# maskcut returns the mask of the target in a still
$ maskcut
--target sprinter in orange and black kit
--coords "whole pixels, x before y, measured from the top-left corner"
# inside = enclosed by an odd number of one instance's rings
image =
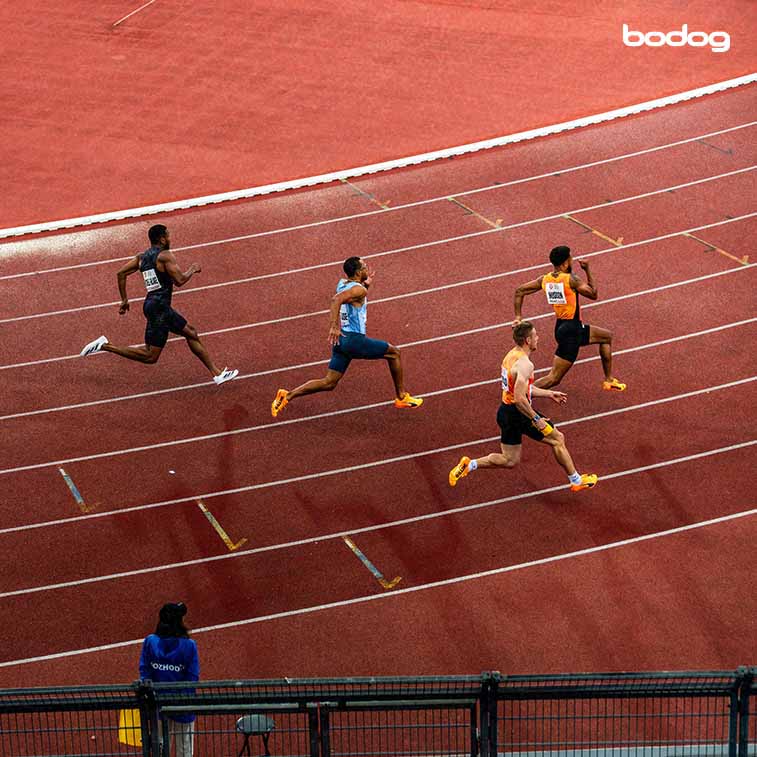
[[[492,453],[483,458],[473,459],[464,455],[449,473],[448,479],[450,486],[456,486],[460,479],[479,469],[494,468],[513,468],[520,462],[522,437],[524,435],[550,446],[556,460],[568,476],[571,491],[575,492],[594,487],[599,479],[596,474],[578,474],[565,443],[565,437],[548,419],[536,412],[532,405],[532,397],[550,398],[558,404],[566,403],[567,397],[563,392],[537,388],[533,381],[534,366],[530,359],[531,353],[537,349],[539,336],[533,324],[522,320],[513,330],[514,347],[504,357],[501,368],[502,388],[502,400],[497,415],[497,422],[501,431],[500,452]]]
[[[553,307],[556,315],[555,336],[557,347],[551,370],[547,375],[535,381],[534,386],[547,389],[557,386],[576,360],[581,347],[591,344],[599,344],[599,351],[605,378],[602,384],[603,390],[620,392],[626,390],[626,384],[612,376],[612,333],[606,329],[581,323],[579,294],[591,300],[597,300],[597,290],[588,262],[581,260],[577,261],[587,278],[585,282],[572,272],[572,259],[570,247],[558,246],[551,250],[549,258],[554,268],[552,272],[518,287],[515,293],[514,304],[515,315],[514,326],[522,320],[521,308],[524,297],[544,290],[549,305]]]

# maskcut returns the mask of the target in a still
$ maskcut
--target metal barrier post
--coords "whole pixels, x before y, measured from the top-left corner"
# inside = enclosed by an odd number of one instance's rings
[[[140,716],[140,724],[142,748],[142,753],[143,757],[151,757],[153,753],[151,741],[151,732],[150,725],[151,714],[155,709],[154,695],[149,681],[138,680],[133,684],[139,712]]]
[[[470,727],[470,757],[479,757],[480,753],[480,734],[477,721],[477,704],[473,704],[470,709],[470,719],[469,723]],[[478,705],[480,708],[480,702],[479,700]]]
[[[309,733],[310,753],[310,757],[320,757],[319,713],[318,705],[314,703],[307,703]]]
[[[331,753],[330,748],[330,720],[329,716],[330,708],[330,703],[319,703],[318,709],[319,715],[319,731],[320,735],[321,757],[330,757]]]
[[[754,675],[755,669],[749,669],[742,667],[737,670],[740,680],[738,700],[738,757],[747,757],[749,752],[749,732],[748,728],[749,724],[750,696],[752,687],[754,680]]]
[[[482,757],[497,757],[497,711],[498,691],[501,675],[497,670],[483,674],[480,698],[480,721],[479,752]]]
[[[135,683],[141,723],[143,757],[160,757],[161,752],[160,733],[160,728],[157,705],[152,680],[140,680]]]

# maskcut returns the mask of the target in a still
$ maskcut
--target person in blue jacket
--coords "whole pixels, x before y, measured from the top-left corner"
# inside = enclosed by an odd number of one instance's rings
[[[195,641],[189,638],[189,633],[183,621],[188,609],[184,603],[166,603],[160,610],[158,623],[155,632],[147,636],[144,640],[139,663],[140,678],[158,682],[199,681],[199,658]],[[172,715],[168,721],[169,739],[175,743],[176,757],[192,757],[195,714],[189,713]]]

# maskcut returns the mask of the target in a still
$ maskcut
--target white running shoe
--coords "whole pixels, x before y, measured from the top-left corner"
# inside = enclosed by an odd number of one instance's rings
[[[238,369],[229,370],[229,369],[225,367],[222,372],[213,379],[217,386],[227,381],[234,379],[239,373]]]
[[[86,356],[100,352],[103,346],[108,343],[107,337],[103,335],[91,342],[86,345],[80,352],[80,356]]]

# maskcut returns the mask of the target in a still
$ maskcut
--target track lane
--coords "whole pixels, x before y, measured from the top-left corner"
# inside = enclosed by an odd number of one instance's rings
[[[562,161],[558,168],[569,166],[578,158],[583,162],[610,157],[629,149],[644,149],[669,142],[672,138],[689,138],[755,119],[753,86],[682,103],[673,108],[651,112],[531,142],[513,144],[504,149],[487,151],[457,159],[369,178],[376,181],[389,182],[395,187],[402,182],[402,193],[411,201],[427,196],[426,185],[438,185],[440,175],[461,182],[451,191],[461,191],[470,177],[480,170],[486,181],[496,181],[503,175],[527,176],[531,172],[555,169],[555,162]],[[272,224],[268,228],[291,224],[294,217],[312,220],[328,216],[333,207],[349,197],[342,186],[329,186],[310,191],[293,192],[285,196],[262,197],[252,202],[231,203],[218,207],[213,206],[170,216],[186,218],[186,224],[194,224],[200,235],[208,232],[215,237],[253,212],[257,225]],[[4,266],[14,266],[17,258],[30,256],[41,258],[49,254],[44,245],[34,246],[24,243],[17,247],[0,247],[12,251],[4,256]],[[133,242],[127,246],[137,248],[144,238],[145,221],[98,227],[92,234],[115,228],[120,238],[124,229],[134,228]],[[73,245],[76,255],[91,256],[91,245]],[[69,232],[40,239],[73,238]],[[106,253],[107,244],[100,244],[100,257],[113,257]]]
[[[480,455],[497,448],[496,441],[466,447],[466,442],[495,436],[496,385],[489,383],[467,391],[441,397],[421,419],[396,419],[394,444],[384,442],[377,456],[370,430],[376,426],[370,410],[362,420],[345,422],[347,415],[315,423],[324,449],[335,451],[313,465],[307,441],[310,437],[269,439],[258,460],[254,450],[247,466],[239,466],[239,455],[224,465],[225,480],[214,479],[214,468],[196,463],[189,468],[176,462],[149,465],[150,456],[137,456],[137,461],[68,465],[67,469],[91,503],[100,502],[99,510],[117,510],[117,502],[133,502],[133,471],[139,471],[140,485],[152,491],[148,501],[185,500],[165,507],[59,523],[43,529],[5,533],[0,536],[6,555],[18,554],[18,560],[9,559],[5,590],[28,586],[23,556],[31,539],[38,545],[81,555],[83,559],[69,566],[53,560],[36,566],[42,582],[56,582],[108,571],[115,561],[109,545],[138,534],[133,547],[120,557],[116,570],[132,570],[155,561],[150,557],[160,551],[170,563],[225,549],[196,506],[195,497],[211,491],[252,485],[250,491],[203,499],[233,539],[248,537],[251,546],[284,542],[327,531],[335,531],[434,510],[443,502],[453,506],[470,501],[465,481],[455,490],[447,489],[446,474],[462,453]],[[643,397],[585,391],[587,375],[598,372],[596,362],[576,366],[571,373],[584,391],[568,389],[571,399],[568,408],[543,407],[559,423],[569,421],[564,427],[578,470],[608,467],[607,435],[615,425],[625,429],[623,439],[643,439],[650,416],[674,427],[687,406],[686,418],[698,419],[696,433],[671,447],[678,456],[686,454],[687,444],[706,449],[709,439],[719,447],[728,444],[739,416],[733,401],[734,393],[746,407],[757,397],[757,384],[753,383],[624,412],[642,402],[675,396],[669,384],[706,390],[698,363],[685,359],[691,352],[710,354],[724,342],[722,332],[671,345],[669,349],[644,351],[626,355],[629,386],[644,386]],[[475,476],[485,488],[485,498],[496,498],[502,484],[521,492],[560,484],[563,477],[546,450],[532,445],[523,451],[532,462],[510,474]],[[375,463],[358,473],[343,472],[333,464],[342,446],[339,441],[349,432],[369,435],[364,445],[356,440],[350,463]],[[728,373],[737,378],[747,378],[752,361],[743,353],[729,357]],[[457,444],[463,448],[378,466],[375,462]],[[59,481],[60,509],[63,519],[76,513],[75,502]],[[382,483],[388,476],[406,481],[406,497],[395,499]],[[640,453],[646,465],[650,451],[669,447],[650,442],[640,449],[630,448],[630,462]],[[286,483],[287,478],[309,473],[306,464],[328,475]],[[177,523],[169,545],[157,522]],[[355,476],[361,481],[357,522],[353,501]],[[757,332],[757,324],[738,329],[738,342]],[[99,471],[100,489],[94,488],[96,481],[86,476],[87,471]],[[570,419],[589,418],[610,411],[611,415],[578,423]],[[177,476],[168,475],[166,466],[177,464]],[[409,445],[403,429],[418,440]],[[204,454],[212,463],[219,456]],[[701,422],[714,415],[716,423]],[[282,460],[284,448],[291,461]],[[35,522],[27,511],[25,522]],[[416,503],[409,513],[408,502]]]
[[[278,444],[301,446],[310,433],[316,433],[326,440],[337,440],[344,429],[364,429],[372,436],[379,429],[426,428],[426,417],[443,404],[431,398],[420,414],[400,412],[386,406],[329,417],[310,417],[346,408],[362,408],[374,401],[386,401],[389,383],[388,376],[376,376],[376,366],[365,365],[358,368],[350,383],[345,382],[338,393],[303,400],[318,403],[312,409],[306,405],[299,412],[293,403],[284,422],[264,421],[260,430],[184,445],[172,445],[159,451],[151,450],[116,456],[108,465],[115,464],[125,477],[123,481],[103,478],[104,458],[64,464],[87,501],[100,504],[132,498],[131,470],[147,468],[144,486],[160,499],[174,499],[179,479],[168,475],[168,468],[180,471],[181,480],[195,492],[216,491],[249,481],[247,471],[263,453],[276,451]],[[40,489],[49,492],[44,511],[54,507],[68,513],[74,503],[57,470],[48,468],[3,475],[0,480],[4,503],[4,525],[25,521]],[[586,365],[587,375],[576,368],[566,385],[577,413],[587,400],[590,408],[635,402],[630,395],[597,394],[599,366],[597,361]],[[495,382],[494,371],[488,363],[480,371],[469,364],[464,372],[458,369],[448,388],[484,381],[483,389],[473,390],[491,392]],[[649,305],[669,328],[654,335],[660,338],[680,336],[679,322],[688,298],[682,294],[680,304],[661,311],[659,305]],[[439,364],[454,365],[459,355],[459,347],[451,340],[432,345]],[[248,406],[235,403],[220,410],[230,432],[238,428],[238,420],[247,421]],[[472,353],[491,357],[493,348],[487,332],[467,338]],[[406,350],[407,369],[420,377],[427,361],[425,350]],[[286,456],[279,465],[284,475],[298,472],[297,458]],[[630,353],[618,359],[618,371],[623,377],[632,355],[641,353]],[[454,416],[444,421],[441,433],[455,428],[456,420]],[[622,323],[625,301],[608,307],[614,307]],[[690,343],[678,342],[675,348],[685,354],[691,349]],[[615,319],[605,316],[603,324],[614,329]],[[749,298],[735,296],[733,301],[748,304]],[[750,365],[748,352],[741,352],[741,359]],[[144,461],[157,459],[162,463],[157,467]],[[186,408],[177,407],[174,412],[186,414]],[[714,341],[722,336],[717,333],[708,337]],[[265,417],[268,402],[259,413]],[[664,395],[675,394],[665,387]],[[197,465],[190,463],[198,455]],[[450,394],[451,401],[461,401]],[[689,311],[695,322],[696,313]],[[713,304],[712,312],[719,313]]]
[[[314,265],[331,260],[335,249],[350,249],[354,254],[367,255],[378,246],[394,247],[425,242],[448,235],[486,229],[486,221],[466,212],[465,205],[479,210],[490,222],[517,223],[530,217],[547,214],[570,203],[572,209],[634,196],[658,185],[663,171],[668,185],[676,185],[754,165],[757,159],[752,128],[728,134],[731,155],[694,142],[661,152],[653,162],[648,154],[565,174],[557,173],[534,181],[507,186],[489,186],[487,190],[469,196],[449,191],[463,205],[442,198],[433,203],[364,216],[326,226],[291,231],[271,236],[257,236],[226,244],[182,250],[195,242],[183,225],[184,216],[166,221],[174,230],[174,244],[182,258],[195,260],[205,265],[205,274],[200,283],[212,284],[237,278],[239,270],[254,270],[261,273],[279,271],[296,248],[298,259]],[[27,278],[0,279],[0,294],[9,317],[65,309],[73,302],[85,306],[106,302],[97,292],[116,292],[114,275],[120,264],[115,264],[37,275],[36,281],[51,281],[51,286],[35,287]],[[122,248],[124,257],[136,254],[147,246],[144,228],[141,237],[132,241],[133,248]],[[379,210],[368,198],[359,196],[366,209]],[[221,238],[235,237],[233,230],[228,230]],[[81,232],[82,244],[86,239],[86,232]]]
[[[544,502],[535,499],[508,505],[505,512],[525,510],[524,531],[519,531],[517,516],[503,518],[475,510],[399,530],[391,528],[392,534],[360,535],[358,544],[391,575],[403,575],[404,588],[514,564],[596,546],[599,539],[614,541],[679,526],[750,509],[750,493],[735,483],[714,512],[711,503],[723,491],[720,481],[696,479],[702,461],[673,465],[650,476],[642,473],[605,481],[605,503],[624,498],[632,486],[647,508],[636,510],[636,520],[621,506],[621,525],[595,507],[592,513],[568,513],[566,492],[558,502],[552,494]],[[191,606],[200,605],[218,623],[233,622],[250,616],[245,607],[254,606],[257,617],[364,596],[373,582],[373,594],[383,591],[345,546],[335,539],[277,553],[273,560],[267,553],[163,572],[160,579],[164,596],[180,596]],[[2,600],[11,628],[32,611],[41,629],[55,621],[58,638],[53,640],[32,638],[10,639],[3,646],[3,661],[63,651],[85,632],[104,641],[115,641],[110,620],[93,616],[83,608],[111,603],[133,607],[135,621],[125,619],[118,632],[132,638],[149,612],[154,576],[140,575],[97,584],[26,595],[22,601]],[[717,464],[723,474],[735,480],[743,466],[757,463],[756,445],[745,450],[719,455]],[[656,508],[650,522],[648,505],[650,496],[662,484],[669,493],[676,492],[665,509]],[[650,433],[650,443],[663,440],[666,430],[661,426],[658,434]],[[57,610],[58,602],[72,609],[62,618]],[[583,497],[570,499],[570,509],[580,508]],[[243,601],[230,604],[228,594]],[[545,527],[534,531],[534,521]]]
[[[64,418],[70,429],[65,436],[54,436],[58,421],[56,413],[2,421],[8,446],[3,469],[79,457],[106,449],[117,449],[231,430],[257,423],[273,423],[268,409],[277,385],[292,386],[309,377],[322,374],[325,366],[316,366],[232,383],[220,388],[209,385],[196,390],[68,411]],[[692,247],[701,260],[701,275],[707,270],[728,272],[716,278],[635,297],[626,297],[628,268],[621,256],[609,255],[602,258],[603,267],[595,272],[604,299],[585,309],[585,320],[614,330],[617,335],[616,349],[623,345],[625,322],[655,324],[651,341],[721,323],[719,301],[726,292],[733,298],[733,321],[748,316],[754,269],[741,269],[728,259],[699,252],[699,244],[684,238],[676,241],[683,254],[664,251],[671,263],[662,268],[655,263],[661,251],[636,249],[633,279],[643,280],[649,272],[661,285],[681,283],[690,272]],[[470,315],[477,320],[457,324],[463,330],[502,322],[502,279],[477,285],[475,309],[461,289],[455,289],[379,305],[387,320],[383,334],[399,333],[398,343],[442,336],[439,332],[450,312]],[[298,406],[350,407],[345,401],[368,384],[368,399],[391,399],[391,384],[384,364],[353,366],[335,394],[300,400],[285,411],[288,417],[299,414]],[[287,336],[288,323],[260,330],[256,346],[266,354],[275,354],[277,344],[292,344],[292,350],[284,357],[293,365],[325,359],[322,318],[305,319],[309,328],[298,331],[296,343]],[[92,370],[91,379],[103,387],[119,378],[133,390],[131,377],[157,370],[167,371],[166,378],[173,378],[170,360],[151,369],[107,355],[86,360]],[[478,335],[454,339],[460,355],[468,352],[471,365],[483,376],[490,374],[491,350],[498,351],[505,326]],[[442,340],[404,349],[407,386],[417,392],[431,389],[423,377]],[[145,425],[129,422],[134,402],[151,421],[147,435]],[[546,355],[551,348],[552,317],[536,319],[547,340]],[[204,401],[209,413],[186,414],[186,407]],[[700,309],[693,312],[688,304],[693,293],[703,301]],[[715,321],[704,319],[701,327],[699,311],[719,314]],[[172,361],[186,360],[188,356],[173,350]],[[365,382],[352,376],[359,370],[361,375],[372,374]],[[94,425],[102,429],[96,438],[88,430]],[[544,309],[540,300],[526,307]],[[662,307],[672,320],[661,320]],[[620,314],[608,321],[605,312]],[[17,395],[30,387],[16,386]],[[624,308],[628,314],[624,320],[621,314]]]
[[[101,356],[84,360],[75,358],[63,364],[67,380],[61,381],[59,363],[44,363],[31,372],[26,383],[8,380],[7,371],[0,372],[0,379],[5,379],[6,399],[4,407],[17,407],[21,412],[38,407],[38,396],[52,397],[59,391],[64,395],[51,406],[77,404],[113,395],[110,386],[128,385],[133,394],[169,386],[178,379],[182,386],[210,380],[197,360],[188,355],[182,344],[171,344],[157,367],[150,368],[110,356]],[[261,357],[286,353],[280,365],[284,366],[324,359],[320,329],[326,316],[322,305],[318,310],[300,312],[310,316],[250,329],[233,329],[206,339],[212,355],[223,364],[240,366],[245,374],[258,366]],[[418,320],[405,321],[399,329],[392,325],[393,319],[404,317],[406,304],[415,298],[385,301],[387,297],[397,297],[396,292],[424,291],[408,287],[399,261],[392,261],[382,269],[383,285],[379,282],[376,295],[372,299],[371,333],[383,336],[396,344],[411,342],[414,330],[408,327]],[[540,249],[503,247],[490,238],[487,248],[495,262],[487,269],[506,273],[514,264],[520,269],[532,267],[523,265],[523,254],[533,267],[519,274],[505,275],[474,287],[477,292],[496,287],[496,297],[501,298],[503,288],[510,289],[526,277],[534,277],[543,271]],[[618,251],[605,247],[593,263],[601,279],[601,295],[604,299],[615,268],[610,261],[618,261],[622,252],[641,271],[650,270],[647,260],[653,245],[641,245]],[[708,259],[709,270],[717,271],[734,264],[729,258],[706,254],[707,248],[695,240],[670,238],[654,244],[666,249],[653,251],[661,255],[676,255],[678,248],[686,252],[687,261]],[[446,297],[453,301],[454,312],[465,313],[470,310],[465,286],[434,292],[429,288],[434,308]],[[304,359],[291,360],[289,354],[303,335],[310,349]],[[750,228],[757,227],[755,219],[737,222],[746,237]],[[460,279],[458,270],[448,266],[441,280]],[[583,235],[590,245],[599,246],[603,241],[591,235]],[[327,297],[339,272],[332,272],[331,286],[325,289]],[[291,338],[291,325],[297,326],[297,343]],[[131,316],[130,325],[142,320],[136,313]],[[111,310],[112,325],[118,322],[119,316]],[[109,337],[120,342],[118,335],[108,329]],[[137,335],[131,333],[122,342],[134,341]],[[692,272],[687,270],[680,268],[682,277]],[[28,343],[37,349],[37,341],[30,339]],[[670,264],[682,266],[683,262],[672,260]],[[96,333],[100,333],[103,323],[98,323]],[[126,319],[121,318],[119,325],[124,328]],[[268,298],[275,296],[270,290],[266,293]],[[30,391],[30,387],[38,386],[38,391]],[[73,347],[78,352],[80,342]],[[662,275],[655,271],[655,279]],[[252,340],[244,338],[252,333]],[[692,259],[691,250],[697,253]]]
[[[669,313],[669,317],[674,317],[675,315],[675,308],[671,308],[669,311],[665,311]],[[146,611],[145,616],[151,615],[150,614],[151,611]],[[721,209],[719,206],[716,210],[720,213]],[[574,368],[574,373],[579,370],[577,367],[575,370]],[[571,378],[573,378],[575,374],[571,374]],[[731,207],[730,202],[728,203],[728,207]],[[422,366],[422,363],[420,363],[418,364]],[[154,615],[154,612],[151,613]],[[340,391],[341,393],[341,389],[340,387]],[[353,560],[355,559],[353,558],[352,558]],[[244,658],[247,659],[249,658]],[[724,205],[723,207],[725,207]],[[594,494],[593,492],[592,494]],[[124,517],[126,517],[125,515]],[[141,632],[140,633],[141,635]]]
[[[516,673],[549,673],[572,670],[688,669],[695,658],[706,669],[731,669],[743,662],[743,634],[733,632],[733,618],[741,618],[740,627],[749,639],[757,633],[753,615],[743,615],[743,586],[751,582],[751,566],[745,561],[733,561],[732,555],[748,552],[757,537],[757,520],[753,516],[611,549],[411,593],[369,594],[365,602],[196,633],[207,679],[301,676],[351,676],[375,674],[378,664],[385,675],[469,672],[500,667]],[[0,685],[65,685],[78,679],[84,660],[91,671],[93,683],[128,682],[135,678],[139,644],[152,627],[145,621],[131,644],[39,662],[0,667]],[[192,607],[194,629],[213,626],[214,618],[199,605]],[[577,606],[589,625],[574,622]],[[704,621],[700,615],[703,604],[709,608]],[[391,629],[378,638],[376,628]]]
[[[392,196],[398,202],[413,202],[425,196],[426,187],[446,180],[463,188],[473,175],[479,183],[502,181],[510,178],[563,169],[577,163],[588,162],[696,136],[754,120],[757,112],[752,91],[745,89],[687,103],[659,112],[642,113],[634,117],[540,139],[536,150],[530,149],[537,143],[527,142],[515,143],[502,150],[490,151],[489,156],[479,153],[440,163],[433,163],[388,174],[366,176],[354,180],[361,188],[379,197]],[[728,145],[709,137],[708,142],[728,150]],[[649,159],[653,165],[659,156],[652,154]]]

